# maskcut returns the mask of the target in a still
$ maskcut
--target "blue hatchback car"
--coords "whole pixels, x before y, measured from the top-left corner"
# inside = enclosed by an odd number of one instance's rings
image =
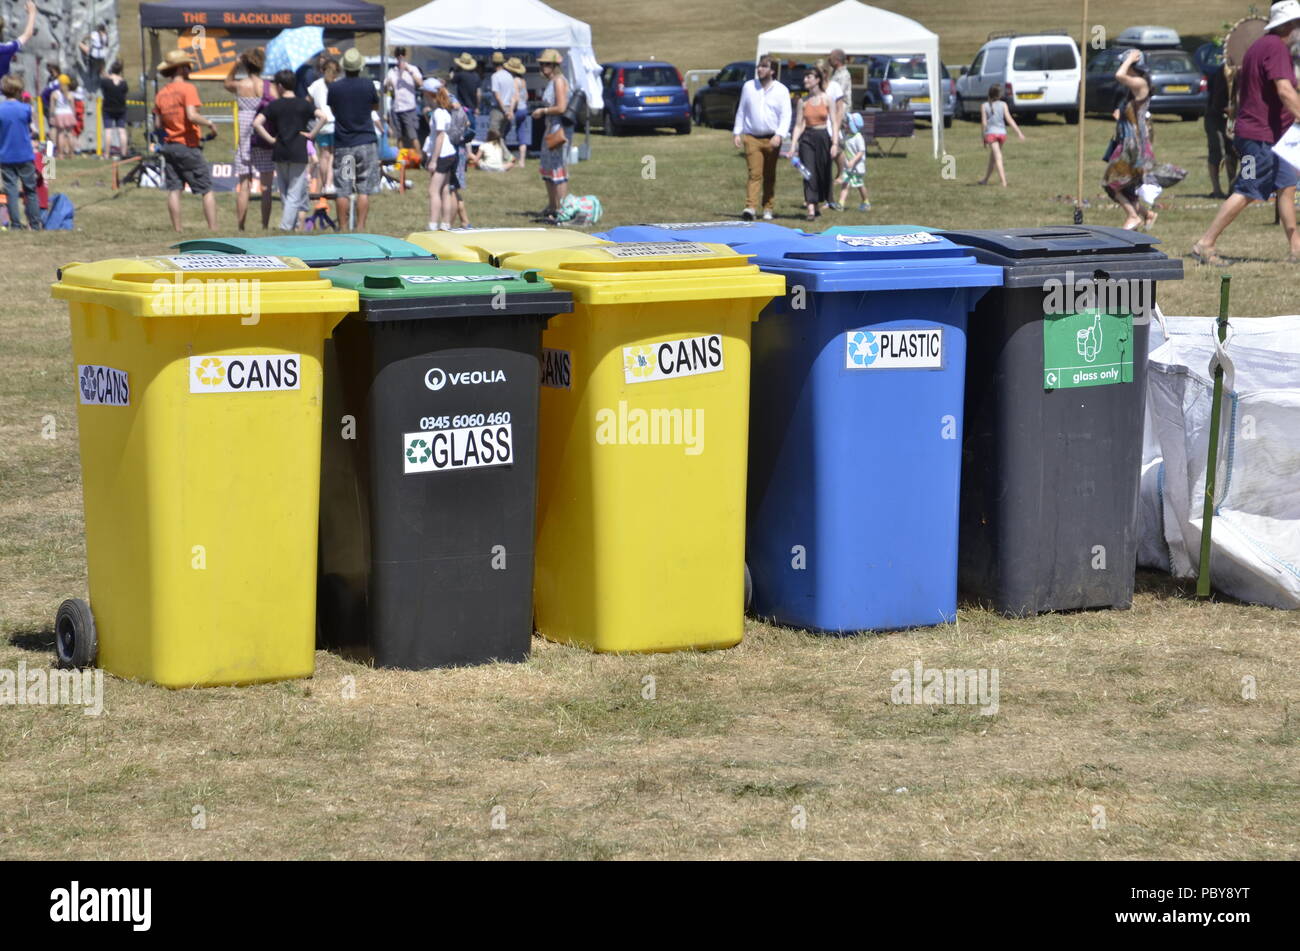
[[[604,101],[603,120],[604,132],[608,135],[620,135],[624,129],[634,127],[648,128],[672,127],[682,134],[689,134],[692,127],[691,107],[681,72],[672,65],[661,60],[613,62],[603,65],[602,76]]]

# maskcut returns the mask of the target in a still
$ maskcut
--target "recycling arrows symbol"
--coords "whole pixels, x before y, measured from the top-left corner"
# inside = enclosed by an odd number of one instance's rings
[[[406,458],[412,464],[422,464],[426,462],[431,458],[432,452],[427,443],[424,439],[414,439],[410,443],[406,450]]]

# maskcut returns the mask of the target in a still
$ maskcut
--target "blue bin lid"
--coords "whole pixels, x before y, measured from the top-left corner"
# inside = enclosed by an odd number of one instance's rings
[[[297,257],[312,267],[330,267],[349,262],[380,260],[395,258],[434,258],[430,252],[410,242],[383,235],[358,233],[343,235],[293,235],[254,237],[203,238],[184,241],[172,246],[187,254],[248,254]]]
[[[788,276],[798,275],[797,283],[814,292],[913,290],[950,287],[991,287],[1003,285],[1003,269],[978,262],[973,251],[925,230],[888,234],[812,234],[774,225],[745,223],[707,223],[702,226],[670,224],[629,226],[611,229],[605,236],[613,241],[704,241],[724,243],[750,258],[761,268]]]

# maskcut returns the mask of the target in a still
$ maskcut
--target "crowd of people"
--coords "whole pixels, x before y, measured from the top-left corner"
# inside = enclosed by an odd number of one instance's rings
[[[527,167],[535,122],[540,124],[539,170],[548,195],[542,219],[556,222],[568,192],[568,153],[576,118],[559,51],[550,48],[536,58],[545,88],[531,101],[523,61],[497,52],[483,66],[467,51],[454,58],[447,77],[425,76],[400,46],[381,84],[367,78],[361,52],[350,48],[337,58],[324,51],[294,71],[264,76],[265,50],[259,47],[242,51],[223,82],[237,104],[234,157],[236,225],[243,231],[256,193],[263,230],[270,228],[275,188],[282,201],[279,228],[286,231],[337,222],[327,214],[333,202],[339,224],[365,229],[371,200],[395,164],[428,171],[428,228],[443,229],[471,224],[465,201],[467,169],[501,172]],[[856,189],[859,210],[869,210],[862,115],[852,111],[852,80],[843,50],[836,49],[805,73],[797,107],[769,55],[758,59],[755,78],[742,89],[733,127],[734,144],[747,158],[747,187],[742,219],[773,218],[778,160],[787,156],[803,177],[803,207],[808,221],[843,207]],[[1298,172],[1272,150],[1300,114],[1295,62],[1300,43],[1300,0],[1280,0],[1272,5],[1265,35],[1251,46],[1240,66],[1233,131],[1229,135],[1227,86],[1221,70],[1211,75],[1205,124],[1211,185],[1224,204],[1190,253],[1198,261],[1222,265],[1215,242],[1249,203],[1275,195],[1291,261],[1300,261],[1294,198]],[[86,123],[87,95],[99,97],[106,156],[128,156],[127,83],[121,62],[110,62],[108,26],[100,23],[78,46],[87,66],[84,83],[52,63],[36,97],[10,69],[11,61],[34,36],[36,7],[28,0],[24,28],[0,47],[0,178],[12,226],[40,226],[30,203],[43,178],[35,107],[38,97],[55,157],[73,156]],[[163,81],[152,104],[156,141],[171,224],[179,231],[183,190],[200,198],[208,227],[217,228],[213,184],[201,141],[218,136],[189,77],[198,62],[185,50],[172,50],[156,68]],[[1151,228],[1157,220],[1155,184],[1183,170],[1157,161],[1149,107],[1153,91],[1146,56],[1133,49],[1118,66],[1115,134],[1104,156],[1103,190],[1125,213],[1123,228]],[[1010,133],[1026,139],[996,84],[980,108],[980,135],[990,157],[980,184],[1008,184],[1003,148]],[[1227,166],[1231,193],[1221,191],[1220,169]],[[486,133],[478,136],[478,115],[486,114]]]
[[[237,227],[245,231],[255,183],[259,186],[262,228],[270,227],[273,186],[283,201],[279,229],[295,230],[318,218],[333,225],[326,208],[334,201],[339,223],[365,229],[371,196],[380,191],[388,165],[422,166],[428,173],[429,229],[470,226],[465,200],[467,169],[503,172],[527,166],[533,120],[544,124],[539,162],[549,201],[539,218],[555,222],[567,191],[567,154],[574,120],[568,114],[570,97],[559,51],[548,48],[536,58],[545,86],[538,101],[531,103],[522,60],[494,52],[487,77],[480,77],[477,60],[467,52],[455,57],[447,79],[424,75],[400,46],[381,86],[364,76],[365,59],[354,47],[336,58],[324,52],[295,72],[264,76],[265,50],[259,47],[243,51],[223,81],[237,103],[235,162]],[[198,112],[198,92],[187,77],[197,63],[186,51],[172,51],[156,70],[166,81],[154,103],[173,227],[180,230],[179,201],[184,188],[202,198],[209,227],[212,183],[205,166],[200,170],[199,127],[216,128]],[[381,93],[391,97],[387,128],[381,116]],[[477,115],[487,113],[487,131],[481,142],[477,134]],[[399,151],[385,158],[390,130]],[[513,135],[518,154],[506,144]]]

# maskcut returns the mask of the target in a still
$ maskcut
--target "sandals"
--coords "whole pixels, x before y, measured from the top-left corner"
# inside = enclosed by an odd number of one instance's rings
[[[1229,262],[1214,251],[1207,253],[1203,250],[1199,243],[1194,244],[1189,253],[1190,256],[1199,263],[1220,267],[1225,267],[1229,265]]]

